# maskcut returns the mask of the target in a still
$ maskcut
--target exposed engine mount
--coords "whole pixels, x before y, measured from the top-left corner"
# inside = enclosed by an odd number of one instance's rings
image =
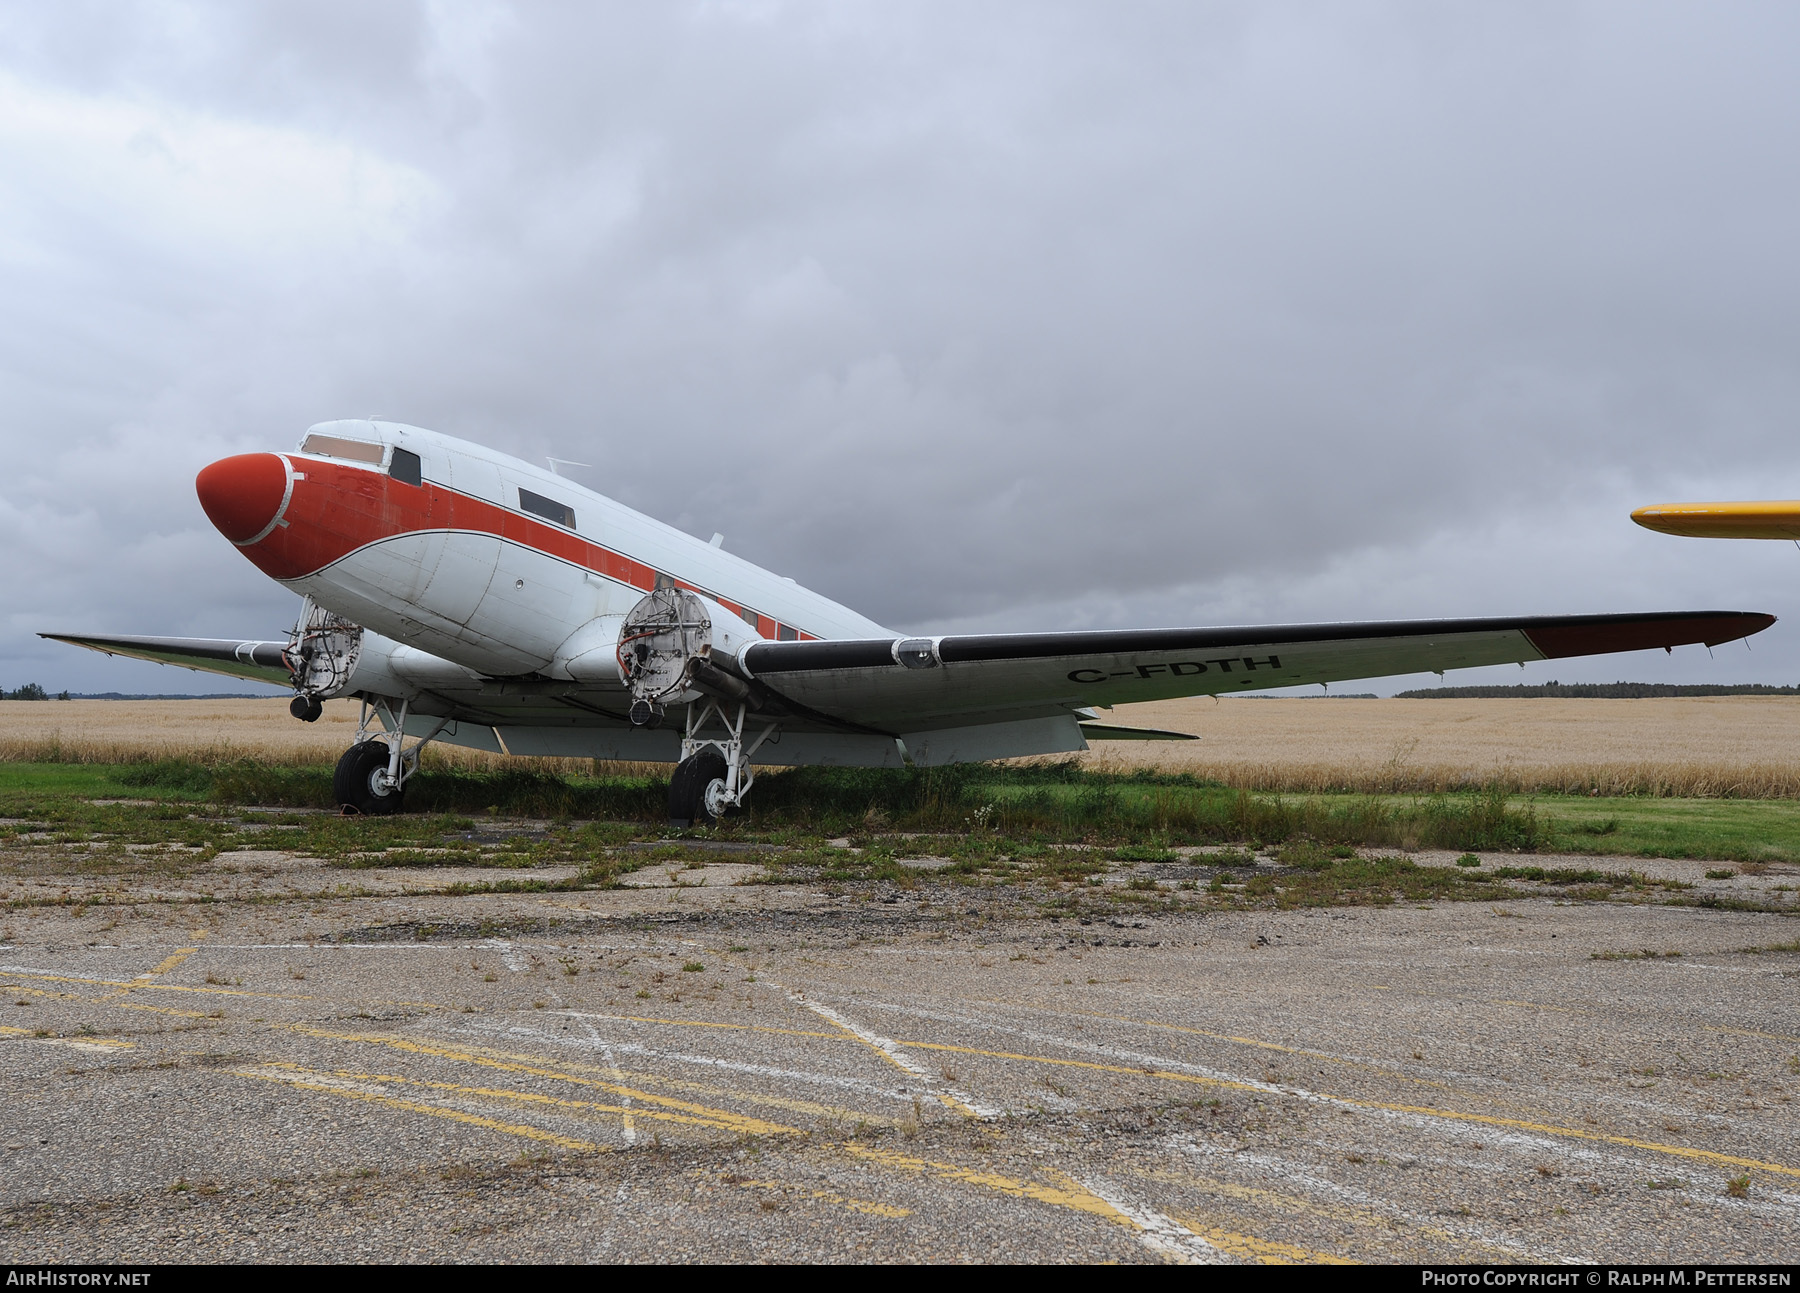
[[[657,589],[645,597],[628,613],[621,628],[618,649],[619,670],[632,691],[630,717],[633,726],[659,727],[667,705],[692,699],[690,682],[695,663],[711,651],[712,620],[702,599],[692,592],[672,587]]]
[[[316,721],[322,712],[320,698],[336,695],[348,685],[361,650],[363,628],[319,606],[305,598],[285,653],[296,694],[289,707],[294,716],[308,722]]]

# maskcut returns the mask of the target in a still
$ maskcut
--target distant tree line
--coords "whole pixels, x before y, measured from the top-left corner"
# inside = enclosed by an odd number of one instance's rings
[[[30,701],[48,700],[52,698],[42,686],[33,681],[9,692],[0,687],[0,699]],[[54,697],[60,700],[67,700],[71,698],[66,690]]]
[[[1753,684],[1709,684],[1685,685],[1630,682],[1565,684],[1553,680],[1542,684],[1455,686],[1403,691],[1395,694],[1396,698],[1455,699],[1484,698],[1587,698],[1620,699],[1748,695],[1800,695],[1800,686]]]

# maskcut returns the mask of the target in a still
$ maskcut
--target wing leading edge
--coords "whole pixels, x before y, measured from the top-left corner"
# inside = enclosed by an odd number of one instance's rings
[[[43,633],[38,636],[106,653],[285,686],[291,685],[292,678],[282,643],[226,639],[170,638],[136,635],[89,636]]]
[[[1423,672],[1695,644],[1715,645],[1758,633],[1776,621],[1770,614],[1703,610],[1697,612],[958,636],[922,639],[755,643],[737,661],[744,674],[784,699],[868,728],[898,732],[1063,714],[1076,708]]]

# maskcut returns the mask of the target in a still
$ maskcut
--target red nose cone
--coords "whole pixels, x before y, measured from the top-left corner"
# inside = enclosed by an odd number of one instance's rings
[[[281,458],[269,452],[231,456],[208,465],[197,475],[196,488],[200,503],[210,520],[225,537],[240,544],[260,536],[278,516],[288,489],[286,468]]]

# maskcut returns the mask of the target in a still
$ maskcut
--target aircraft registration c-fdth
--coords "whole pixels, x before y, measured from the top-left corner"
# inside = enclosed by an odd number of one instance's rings
[[[674,762],[669,815],[676,824],[710,821],[744,801],[757,765],[925,766],[1084,750],[1089,739],[1191,739],[1182,734],[1102,725],[1094,709],[1125,703],[1739,639],[1772,625],[1770,614],[1713,611],[1522,618],[904,637],[837,603],[544,469],[464,440],[397,423],[356,419],[312,426],[295,452],[237,454],[203,468],[195,485],[208,519],[262,571],[304,599],[286,641],[43,634],[49,638],[117,654],[291,686],[295,717],[315,721],[326,698],[353,697],[364,702],[356,742],[339,761],[333,784],[340,804],[363,814],[397,811],[424,744],[434,740],[501,754]]]

